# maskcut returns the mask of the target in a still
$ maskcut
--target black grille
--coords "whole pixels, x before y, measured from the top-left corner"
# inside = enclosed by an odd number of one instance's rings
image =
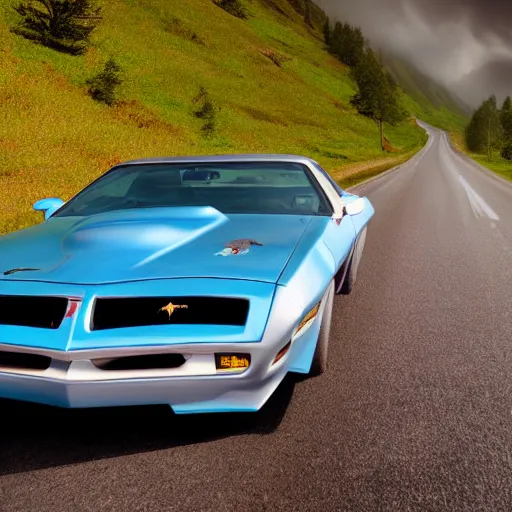
[[[20,296],[14,296],[0,295],[0,325],[8,325],[32,327],[51,329],[57,329],[60,325],[66,313],[68,302],[67,298],[56,297]]]
[[[183,365],[186,361],[183,355],[179,354],[151,354],[153,355],[133,356],[111,359],[98,359],[92,361],[95,366],[100,369],[110,371],[133,370],[164,369],[177,368]]]
[[[15,369],[44,370],[48,369],[51,363],[51,358],[45,356],[34,354],[17,353],[15,352],[0,351],[0,368]]]
[[[249,309],[249,300],[243,299],[208,297],[189,297],[104,298],[96,300],[91,327],[92,330],[101,330],[119,328],[158,325],[176,325],[180,324],[197,325],[228,325],[241,326],[245,325]],[[170,304],[187,307],[177,308],[169,315],[168,311],[162,310]]]

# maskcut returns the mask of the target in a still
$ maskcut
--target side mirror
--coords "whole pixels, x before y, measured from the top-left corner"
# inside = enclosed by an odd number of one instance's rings
[[[65,203],[63,200],[56,198],[48,198],[37,201],[33,206],[34,211],[43,211],[45,215],[45,220],[46,220]]]
[[[363,198],[359,198],[349,203],[344,206],[344,213],[351,216],[357,215],[363,212],[365,206],[365,202]]]

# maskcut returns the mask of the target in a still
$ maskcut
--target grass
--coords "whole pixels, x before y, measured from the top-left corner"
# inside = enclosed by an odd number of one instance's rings
[[[450,133],[450,137],[453,144],[458,150],[464,153],[481,165],[493,171],[504,178],[512,181],[512,161],[504,160],[498,152],[497,152],[492,155],[491,160],[485,155],[470,152],[467,148],[462,133],[455,133]]]
[[[32,204],[41,197],[56,196],[66,200],[115,163],[134,158],[168,155],[255,152],[297,153],[314,158],[342,183],[364,177],[411,155],[424,144],[425,134],[415,123],[405,122],[396,127],[384,127],[391,153],[381,153],[377,124],[353,111],[348,103],[356,88],[348,76],[348,70],[325,51],[318,31],[312,30],[286,0],[273,0],[272,5],[286,4],[282,14],[268,7],[269,0],[244,1],[249,13],[247,22],[234,17],[207,0],[112,0],[104,2],[103,21],[93,36],[93,46],[84,56],[74,57],[61,54],[13,35],[9,30],[16,20],[12,0],[0,0],[0,234],[23,228],[40,221],[40,216],[32,211]],[[101,69],[111,55],[124,69],[125,81],[119,92],[119,104],[111,108],[94,102],[87,94],[85,80]],[[216,133],[206,138],[201,131],[202,122],[194,116],[192,100],[203,85],[218,108]],[[411,113],[420,108],[414,100],[404,95],[404,103]],[[450,120],[450,114],[432,107],[431,113]],[[278,64],[267,55],[277,56]]]

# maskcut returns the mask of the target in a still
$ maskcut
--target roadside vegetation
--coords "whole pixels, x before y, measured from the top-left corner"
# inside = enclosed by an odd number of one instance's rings
[[[453,133],[452,140],[455,146],[460,150],[465,152],[476,161],[512,181],[512,99],[507,97],[500,108],[494,95],[492,95],[475,110],[463,134]]]
[[[41,197],[56,196],[67,199],[115,163],[133,158],[167,155],[254,152],[298,153],[314,158],[344,185],[396,165],[422,147],[427,137],[412,118],[423,106],[389,81],[388,85],[404,121],[385,115],[374,103],[356,99],[366,96],[357,72],[357,63],[372,55],[366,42],[360,47],[340,53],[324,38],[331,25],[324,13],[310,0],[239,0],[235,1],[193,0],[113,0],[107,1],[65,0],[0,0],[0,234],[38,223],[41,217],[31,210],[32,204]],[[442,127],[450,111],[430,106],[433,118],[439,113],[438,122],[427,120]],[[373,69],[382,78],[382,67],[374,54]],[[365,39],[358,29],[350,28],[356,39]],[[379,132],[379,119],[383,128],[382,141]],[[54,22],[57,14],[63,23]]]
[[[357,91],[350,101],[360,114],[368,117],[378,123],[380,136],[380,143],[382,151],[387,151],[384,135],[383,123],[389,123],[392,127],[407,118],[407,114],[401,105],[398,87],[364,36],[359,27],[354,27],[347,23],[336,22],[334,28],[331,33],[330,22],[326,20],[323,31],[325,42],[331,53],[346,65],[351,67],[350,76],[357,86]]]

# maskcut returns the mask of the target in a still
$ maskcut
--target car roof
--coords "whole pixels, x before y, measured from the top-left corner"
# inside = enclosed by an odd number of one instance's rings
[[[127,165],[151,164],[174,163],[214,163],[237,162],[281,162],[296,163],[308,165],[314,164],[319,165],[313,160],[304,156],[289,154],[227,154],[225,155],[213,155],[191,156],[161,157],[156,157],[131,160],[117,164],[115,167]]]

